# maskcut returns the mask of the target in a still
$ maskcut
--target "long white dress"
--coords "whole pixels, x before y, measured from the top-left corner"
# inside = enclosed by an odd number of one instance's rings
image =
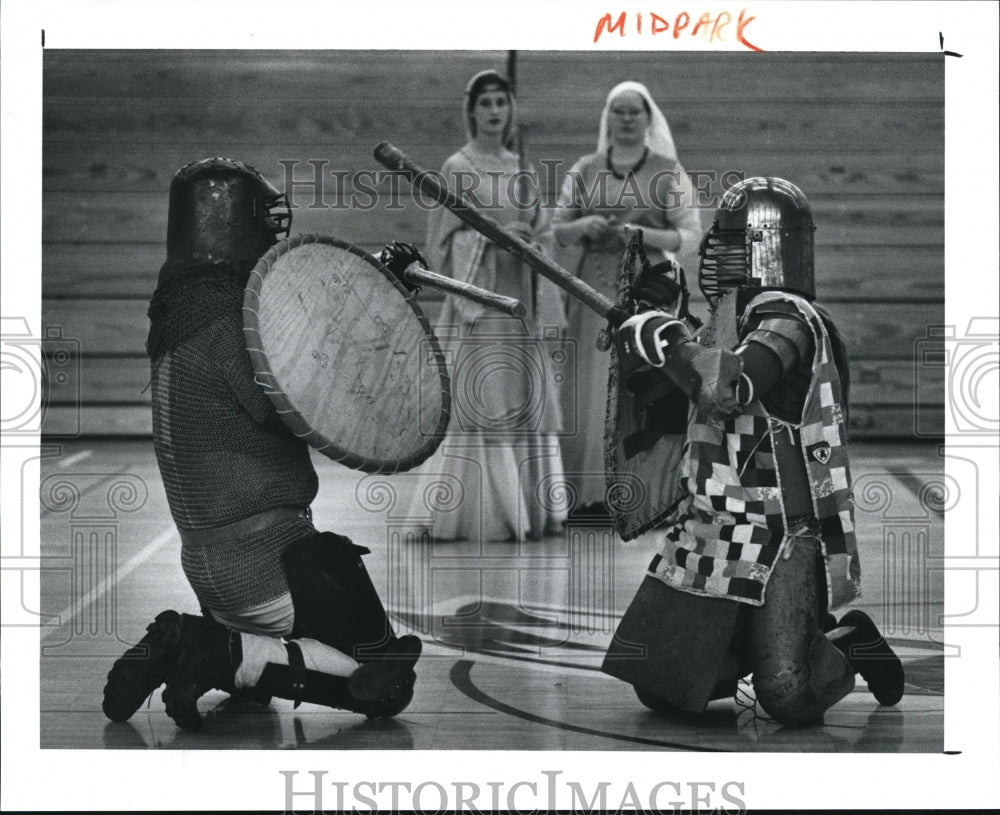
[[[432,534],[433,540],[526,540],[557,532],[566,516],[559,432],[561,426],[558,384],[564,377],[559,300],[551,284],[538,278],[532,270],[442,207],[429,212],[428,237],[424,253],[432,270],[523,301],[528,310],[525,318],[510,317],[458,297],[446,296],[434,330],[442,344],[452,379],[452,414],[448,433],[437,452],[415,472],[420,474],[407,516]],[[481,153],[470,143],[446,160],[441,172],[452,189],[469,189],[471,179],[479,180],[473,193],[487,215],[502,225],[532,218],[535,211],[516,206],[513,200],[535,201],[533,190],[516,190],[519,156],[505,149],[501,154]]]

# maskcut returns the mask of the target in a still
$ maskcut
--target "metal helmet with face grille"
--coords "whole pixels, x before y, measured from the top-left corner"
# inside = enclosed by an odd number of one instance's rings
[[[814,224],[808,199],[796,185],[778,177],[753,177],[734,185],[724,194],[713,224],[703,239],[700,250],[699,286],[708,301],[714,305],[722,294],[735,289],[779,289],[792,291],[811,299],[815,296],[814,267]]]
[[[287,198],[250,165],[229,158],[215,157],[192,162],[177,171],[170,185],[167,236],[167,259],[160,271],[159,284],[163,283],[177,273],[197,265],[226,265],[240,272],[248,272],[265,252],[281,238],[289,235],[291,214]]]

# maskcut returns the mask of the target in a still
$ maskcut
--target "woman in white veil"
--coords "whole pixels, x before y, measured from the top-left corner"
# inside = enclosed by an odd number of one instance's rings
[[[617,276],[628,231],[641,228],[649,260],[672,259],[697,247],[701,237],[701,223],[690,180],[679,161],[670,128],[662,112],[643,83],[629,81],[618,84],[608,93],[600,119],[596,151],[579,159],[567,173],[547,231],[554,250],[564,258],[574,253],[579,260],[571,264],[581,279],[613,300],[617,298]],[[577,301],[567,303],[567,337],[576,353],[573,374],[563,385],[563,414],[566,427],[577,431],[563,436],[563,462],[578,516],[604,518],[608,515],[604,502],[604,433],[606,402],[602,395],[607,378],[610,355],[595,346],[607,321]]]
[[[678,160],[676,149],[669,125],[664,115],[651,96],[645,85],[634,81],[624,81],[615,86],[608,94],[601,116],[598,134],[597,153],[602,154],[606,153],[610,143],[609,128],[609,116],[613,101],[626,92],[633,92],[639,94],[645,102],[650,116],[650,121],[645,142],[651,151],[676,161]]]

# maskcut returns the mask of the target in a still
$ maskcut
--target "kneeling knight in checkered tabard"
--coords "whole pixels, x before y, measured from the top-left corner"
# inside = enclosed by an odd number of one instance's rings
[[[826,710],[853,690],[858,672],[881,705],[897,704],[903,692],[903,667],[868,616],[856,609],[837,619],[830,611],[860,596],[860,569],[855,538],[846,427],[849,378],[845,347],[829,315],[814,302],[813,219],[803,192],[784,179],[755,177],[728,189],[701,246],[700,286],[711,307],[711,319],[694,342],[683,325],[666,312],[646,311],[630,318],[618,331],[620,358],[630,387],[660,387],[666,381],[705,383],[705,367],[697,359],[710,348],[732,352],[736,362],[717,384],[728,393],[713,401],[700,398],[689,413],[678,498],[665,522],[653,533],[660,547],[606,654],[602,670],[633,685],[640,700],[652,709],[702,711],[710,701],[734,695],[739,680],[751,674],[756,700],[771,718],[789,725],[818,723]]]

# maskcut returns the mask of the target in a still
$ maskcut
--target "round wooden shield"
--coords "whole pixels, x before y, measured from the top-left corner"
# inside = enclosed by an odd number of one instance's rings
[[[450,384],[443,354],[427,320],[407,289],[373,257],[343,241],[321,235],[298,235],[274,245],[258,262],[246,287],[243,311],[244,335],[258,383],[263,386],[285,423],[314,449],[349,467],[372,473],[390,473],[408,470],[426,460],[441,443],[450,416]]]

